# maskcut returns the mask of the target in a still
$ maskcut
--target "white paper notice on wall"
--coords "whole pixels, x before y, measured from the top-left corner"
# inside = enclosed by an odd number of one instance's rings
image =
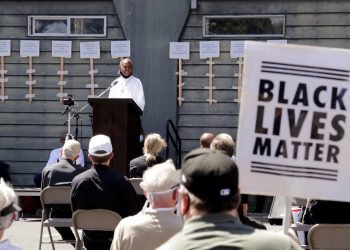
[[[58,57],[71,58],[72,45],[72,41],[52,41],[52,57]]]
[[[0,40],[0,56],[10,56],[11,54],[11,40]]]
[[[243,57],[244,55],[244,49],[245,41],[231,41],[230,44],[230,54],[231,58],[236,58]]]
[[[172,59],[183,59],[188,60],[190,57],[190,43],[188,42],[170,42],[169,53],[169,58]]]
[[[350,111],[350,50],[305,46],[273,44],[260,42],[246,42],[245,46],[243,79],[237,145],[237,162],[240,172],[241,193],[276,195],[307,198],[346,201],[350,202],[350,195],[344,195],[350,188]]]
[[[98,41],[94,41],[96,42],[81,42],[80,45],[80,58],[96,58],[94,59],[100,58],[100,42]]]
[[[200,41],[200,59],[210,58],[219,57],[220,55],[220,42],[218,41]]]
[[[111,57],[114,58],[130,57],[130,40],[127,40],[123,41],[111,41]]]
[[[20,56],[23,57],[38,57],[40,52],[40,41],[38,40],[21,40],[20,43]]]

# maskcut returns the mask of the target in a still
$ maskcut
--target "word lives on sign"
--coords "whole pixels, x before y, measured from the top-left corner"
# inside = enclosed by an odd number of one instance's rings
[[[245,46],[245,62],[243,76],[242,102],[240,107],[239,126],[237,141],[237,160],[241,177],[241,192],[246,193],[252,193],[274,195],[283,195],[306,198],[350,201],[350,171],[350,54],[349,50],[304,46],[274,44],[254,42],[247,42]]]

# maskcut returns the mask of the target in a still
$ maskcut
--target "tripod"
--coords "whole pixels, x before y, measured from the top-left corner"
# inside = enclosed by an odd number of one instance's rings
[[[76,111],[77,107],[77,106],[74,102],[67,104],[69,105],[65,105],[65,110],[60,114],[63,115],[66,113],[68,114],[67,122],[64,124],[67,124],[67,134],[65,140],[66,141],[68,140],[70,135],[71,135],[71,123],[72,115],[72,111]]]

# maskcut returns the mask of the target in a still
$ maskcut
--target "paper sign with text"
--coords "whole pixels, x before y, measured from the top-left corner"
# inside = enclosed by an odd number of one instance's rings
[[[231,41],[230,44],[230,57],[233,58],[243,57],[244,55],[244,47],[245,41]]]
[[[92,58],[96,59],[100,58],[100,42],[98,41],[94,42],[80,42],[80,58]]]
[[[218,41],[200,41],[200,59],[211,58],[220,56],[220,42]]]
[[[239,128],[237,138],[237,162],[240,172],[240,184],[242,193],[264,194],[271,195],[285,195],[294,197],[350,201],[350,134],[350,50],[317,47],[251,42],[245,42],[245,59],[239,119]]]
[[[11,54],[11,40],[0,40],[0,56],[10,56]]]
[[[169,58],[172,59],[184,59],[188,60],[190,56],[190,43],[188,42],[170,42],[169,49]]]
[[[73,41],[52,41],[52,57],[58,57],[71,58],[72,42]]]
[[[130,40],[126,40],[124,41],[111,41],[111,54],[112,58],[115,58],[130,57]]]
[[[38,40],[21,40],[20,43],[20,56],[23,57],[38,57],[40,52],[40,41]]]

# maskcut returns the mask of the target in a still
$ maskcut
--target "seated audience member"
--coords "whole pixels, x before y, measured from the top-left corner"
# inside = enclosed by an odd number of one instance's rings
[[[350,223],[350,203],[348,202],[331,201],[325,200],[309,200],[307,210],[304,219],[304,223],[309,224],[318,224],[322,223],[335,224],[346,224]]]
[[[110,163],[113,157],[112,146],[110,138],[105,135],[100,134],[92,137],[89,143],[88,157],[93,164],[92,168],[85,171],[74,178],[72,182],[71,199],[71,203],[73,212],[79,209],[105,209],[115,211],[122,217],[124,217],[136,214],[140,209],[140,204],[135,191],[128,179],[115,171],[110,170]],[[113,237],[113,232],[93,231],[83,231],[83,237],[84,245],[87,250],[109,250]]]
[[[211,133],[203,133],[200,138],[200,147],[205,148],[210,148],[210,146],[214,138],[214,135]]]
[[[6,229],[9,228],[16,217],[16,212],[20,211],[21,210],[16,204],[17,198],[16,200],[16,195],[12,188],[6,185],[5,181],[1,178],[0,183],[0,241],[0,249],[9,250],[19,250],[21,249],[13,245],[12,244],[9,239],[4,239],[4,234]]]
[[[159,246],[166,241],[177,232],[181,230],[183,223],[181,217],[175,214],[177,198],[177,189],[178,181],[174,180],[174,175],[176,175],[176,170],[171,160],[154,166],[145,171],[141,185],[151,207],[144,207],[144,209],[136,215],[125,218],[120,222],[116,228],[113,241],[111,246],[111,250],[124,249],[133,250],[137,250],[141,249],[146,250],[152,250]]]
[[[62,156],[62,147],[59,147],[60,148],[53,149],[50,153],[50,154],[49,158],[46,164],[46,166],[52,165],[53,164],[59,162]],[[78,165],[82,167],[84,167],[85,162],[84,161],[84,155],[82,150],[80,148],[79,157],[78,156],[76,160],[76,165]],[[42,179],[41,181],[42,176],[41,172],[39,175],[39,173],[34,175],[34,180],[35,186],[40,187],[41,185]],[[66,132],[62,132],[60,136],[60,140],[59,140],[62,145],[64,144],[66,139],[73,139],[72,135],[68,135],[68,137]]]
[[[236,208],[238,207],[240,198],[238,169],[235,163],[231,158],[219,151],[199,148],[192,151],[185,156],[181,171],[179,192],[180,212],[184,220],[184,224],[183,229],[158,248],[158,250],[165,250],[210,249],[243,249],[247,250],[264,249],[284,250],[289,249],[300,249],[298,243],[286,235],[281,234],[264,230],[260,230],[241,224],[237,216]]]
[[[130,161],[130,177],[134,178],[138,177],[141,178],[143,174],[143,173],[147,168],[151,167],[156,164],[163,162],[164,160],[163,158],[159,156],[159,154],[167,145],[165,141],[159,134],[153,133],[147,136],[144,143],[143,152],[144,150],[144,155],[137,157]]]
[[[80,143],[77,141],[72,139],[66,141],[62,148],[62,157],[59,162],[45,167],[42,173],[42,177],[41,190],[48,186],[65,185],[69,185],[70,187],[72,181],[75,176],[83,172],[85,169],[80,166],[75,164],[75,160],[79,157],[80,147]],[[52,211],[52,216],[59,218],[67,218],[72,216],[72,212],[70,206],[65,207],[63,206],[59,206],[57,207],[51,207]],[[71,229],[67,227],[56,227],[63,240],[74,240],[75,238],[73,233]]]
[[[227,155],[234,161],[235,159],[234,153],[235,151],[235,146],[234,142],[232,138],[229,134],[221,133],[216,136],[213,140],[210,146],[210,149],[215,150],[220,150]],[[265,225],[262,223],[247,216],[248,208],[248,195],[244,194],[241,194],[241,204],[238,209],[238,214],[240,219],[243,224],[251,226],[255,228],[262,229],[266,229]]]
[[[47,163],[46,166],[56,163],[60,160],[61,156],[62,147],[58,147],[60,148],[53,149],[50,153],[50,155]],[[76,164],[82,166],[83,168],[85,164],[84,159],[84,155],[82,150],[80,148],[79,156],[76,160]],[[62,145],[64,144],[66,139],[71,139],[73,139],[72,135],[68,135],[68,138],[67,138],[67,134],[66,132],[62,132],[60,136],[60,140],[59,140]]]

